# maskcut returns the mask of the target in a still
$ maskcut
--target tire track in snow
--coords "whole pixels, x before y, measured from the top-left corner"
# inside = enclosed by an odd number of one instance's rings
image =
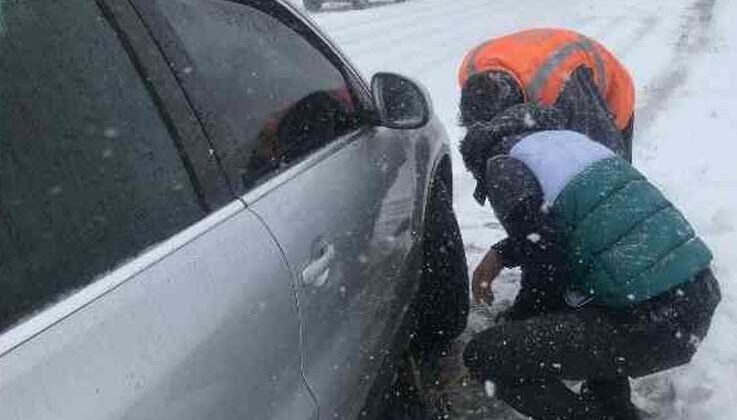
[[[353,56],[360,59],[372,56],[380,56],[384,62],[390,62],[396,57],[405,58],[404,52],[408,46],[412,51],[424,50],[429,46],[436,46],[438,37],[457,36],[459,26],[449,26],[448,21],[463,23],[464,30],[470,25],[477,25],[480,21],[488,27],[488,23],[477,17],[489,13],[498,13],[511,4],[516,0],[503,0],[491,5],[477,1],[467,7],[454,7],[447,11],[443,9],[435,11],[419,19],[413,14],[405,17],[396,25],[387,26],[379,24],[371,30],[370,34],[357,36],[352,33],[342,35],[333,33],[328,26],[327,31]],[[420,56],[429,54],[425,53]]]
[[[454,33],[453,28],[448,26],[447,19],[447,15],[439,14],[435,14],[430,17],[445,17],[434,21],[428,22],[412,19],[416,24],[404,25],[397,25],[402,28],[388,31],[381,31],[387,36],[382,36],[379,42],[369,37],[361,37],[353,41],[347,40],[345,44],[353,54],[361,55],[371,52],[386,53],[387,49],[393,47],[400,45],[408,39],[424,39],[435,38],[435,34]],[[469,7],[450,14],[454,20],[461,22],[468,21],[468,19],[478,16],[479,12],[489,7],[481,2],[473,7]],[[501,4],[502,6],[512,1],[511,0]]]
[[[642,18],[638,29],[633,32],[624,43],[624,44],[617,49],[617,54],[620,58],[625,56],[632,50],[641,43],[644,38],[655,31],[661,23],[662,19],[660,16],[655,15],[651,15]]]
[[[645,87],[645,91],[648,95],[647,100],[636,112],[637,130],[641,133],[647,130],[657,118],[661,112],[667,108],[673,95],[687,78],[691,62],[704,53],[711,42],[711,33],[713,21],[713,12],[718,0],[696,0],[686,11],[682,18],[679,36],[675,46],[675,53],[670,65],[666,66],[666,71],[659,76],[651,85]]]

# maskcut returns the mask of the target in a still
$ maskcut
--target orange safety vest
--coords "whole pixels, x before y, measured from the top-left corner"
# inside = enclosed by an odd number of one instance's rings
[[[464,59],[459,71],[459,82],[462,87],[470,76],[477,73],[491,71],[504,71],[517,80],[522,87],[527,101],[534,101],[549,106],[554,104],[571,74],[580,66],[585,66],[593,71],[594,80],[615,119],[616,125],[621,131],[626,127],[633,113],[635,96],[633,83],[628,71],[605,47],[590,38],[569,30],[559,29],[531,29],[496,38],[484,43],[470,51]]]

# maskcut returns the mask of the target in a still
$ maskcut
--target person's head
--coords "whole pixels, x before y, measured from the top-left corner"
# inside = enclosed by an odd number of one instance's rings
[[[479,122],[489,122],[498,114],[506,109],[525,101],[524,94],[518,83],[511,75],[501,71],[488,71],[472,75],[464,84],[461,91],[460,112],[462,125],[467,127]]]
[[[461,140],[459,149],[467,170],[473,175],[477,182],[477,186],[474,192],[474,197],[482,206],[486,199],[485,176],[487,161],[495,156],[508,153],[510,144],[505,142],[504,138],[514,139],[534,132],[550,130],[563,130],[566,125],[566,118],[557,108],[540,106],[534,103],[527,102],[513,105],[499,112],[492,120],[487,122],[481,121],[468,126],[465,137]]]

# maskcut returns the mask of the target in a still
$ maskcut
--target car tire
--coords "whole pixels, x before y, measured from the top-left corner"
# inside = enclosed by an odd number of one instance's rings
[[[452,192],[443,180],[437,178],[432,185],[426,211],[425,224],[422,241],[423,260],[420,289],[417,296],[417,327],[412,343],[414,350],[424,352],[445,346],[462,333],[466,326],[469,309],[469,279],[464,247],[458,223],[452,207]]]
[[[305,9],[308,11],[312,12],[316,12],[320,10],[322,5],[322,1],[320,0],[303,0],[303,4]]]

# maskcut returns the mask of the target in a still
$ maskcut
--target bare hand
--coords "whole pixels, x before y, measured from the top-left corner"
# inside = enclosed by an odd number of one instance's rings
[[[501,271],[503,267],[501,256],[492,248],[484,257],[473,273],[472,280],[472,292],[474,300],[479,303],[486,304],[491,304],[494,298],[491,288],[491,284]]]

